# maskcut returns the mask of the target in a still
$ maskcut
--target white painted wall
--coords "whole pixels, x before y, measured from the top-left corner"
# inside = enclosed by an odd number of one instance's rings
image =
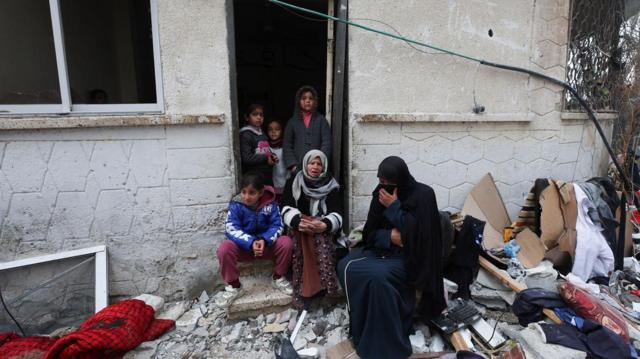
[[[0,131],[0,261],[105,243],[109,249],[111,295],[125,296],[148,292],[170,299],[189,296],[219,280],[215,249],[221,240],[226,206],[234,189],[234,165],[231,147],[231,112],[225,0],[158,0],[165,111],[167,115],[224,115],[225,124]],[[458,209],[469,190],[486,172],[492,171],[512,216],[535,178],[551,176],[566,179],[582,179],[596,173],[605,158],[592,126],[581,120],[561,120],[561,91],[554,86],[520,75],[484,68],[443,55],[418,54],[405,44],[355,29],[349,29],[349,103],[351,158],[351,216],[355,224],[364,220],[374,183],[377,165],[386,155],[399,154],[406,159],[417,178],[435,188],[441,208]],[[531,68],[562,78],[564,73],[568,8],[565,1],[531,0],[524,4],[505,0],[464,2],[408,1],[399,6],[392,0],[377,1],[375,6],[364,0],[351,0],[350,17],[379,19],[394,25],[401,33],[473,55],[494,54],[488,59]],[[488,108],[482,118],[470,113],[475,76],[477,101]],[[362,122],[364,115],[379,119],[381,114],[390,114],[385,122]],[[0,276],[2,288],[20,282]],[[487,37],[489,27],[494,31],[494,38]],[[9,286],[7,293],[20,289]]]
[[[426,54],[415,51],[405,43],[351,27],[349,34],[349,104],[351,159],[351,214],[354,225],[364,221],[375,183],[377,166],[384,157],[393,154],[404,157],[416,178],[434,188],[440,208],[455,211],[460,209],[467,194],[485,173],[491,171],[513,220],[535,178],[552,177],[568,180],[581,180],[600,173],[606,165],[607,157],[592,125],[582,120],[561,120],[562,92],[560,88],[525,75],[479,66],[473,62],[441,54]],[[348,16],[355,21],[391,32],[385,25],[363,19],[377,19],[388,23],[405,36],[474,57],[532,69],[563,80],[565,72],[569,1],[541,0],[514,1],[506,0],[482,1],[405,1],[401,7],[393,0],[378,1],[374,7],[364,0],[351,0]],[[474,87],[477,102],[486,107],[486,114],[472,114]],[[610,136],[612,123],[606,121],[603,125]]]
[[[159,0],[158,5],[164,93],[166,114],[179,117],[183,115],[223,115],[226,122],[222,124],[41,130],[0,131],[0,261],[100,244],[108,245],[110,294],[116,296],[156,293],[169,299],[188,296],[204,288],[211,288],[218,279],[215,249],[221,240],[226,207],[234,189],[234,166],[231,145],[231,117],[229,64],[225,1],[189,1]],[[20,282],[3,275],[0,285],[10,294]]]

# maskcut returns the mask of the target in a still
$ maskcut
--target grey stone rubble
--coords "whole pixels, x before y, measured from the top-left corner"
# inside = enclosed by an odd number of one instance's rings
[[[221,293],[210,296],[204,291],[201,296],[192,302],[187,301],[165,304],[158,317],[176,319],[176,327],[156,340],[144,343],[126,355],[127,359],[164,358],[274,358],[274,343],[279,336],[290,337],[300,313],[297,309],[290,308],[275,312],[265,312],[253,317],[240,320],[229,319],[227,310],[218,307],[214,302]],[[509,308],[513,301],[513,293],[481,269],[477,279],[470,287],[473,302],[485,320],[492,326],[497,325],[498,331],[521,343],[528,353],[536,355],[545,355],[551,351],[563,349],[548,345],[537,338],[531,328],[521,328]],[[348,329],[349,319],[345,303],[332,306],[318,307],[308,312],[293,345],[297,351],[306,350],[311,353],[317,350],[317,357],[324,358],[326,350],[348,338]],[[447,340],[424,324],[416,324],[410,339],[414,353],[437,352],[445,350],[453,350]],[[577,358],[584,357],[584,353],[564,349],[567,358]],[[447,283],[447,288],[450,295],[458,289]]]
[[[299,315],[298,309],[289,308],[281,312],[260,314],[256,317],[240,320],[228,320],[226,310],[215,305],[215,297],[203,294],[198,301],[169,303],[164,306],[164,312],[172,312],[168,317],[159,312],[158,317],[170,318],[172,314],[176,320],[176,327],[154,341],[144,343],[126,355],[126,359],[169,358],[273,358],[275,338],[282,335],[289,339]],[[323,358],[326,349],[347,338],[348,328],[348,316],[344,303],[330,308],[317,308],[308,313],[294,343],[296,350],[317,348],[319,358]],[[276,328],[275,333],[269,330]],[[199,301],[206,298],[206,302]]]

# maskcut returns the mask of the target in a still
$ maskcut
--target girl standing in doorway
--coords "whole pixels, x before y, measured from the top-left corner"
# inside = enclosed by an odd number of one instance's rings
[[[279,160],[276,155],[272,153],[267,136],[263,132],[262,127],[264,120],[264,109],[262,105],[256,104],[251,104],[248,108],[245,114],[246,125],[240,129],[240,143],[242,170],[243,174],[253,171],[260,173],[263,177],[266,185],[273,186],[272,173],[272,168]]]
[[[293,173],[300,169],[301,162],[305,154],[311,150],[316,149],[321,151],[325,154],[327,158],[331,158],[332,145],[331,138],[331,130],[325,117],[317,112],[318,98],[317,91],[311,86],[302,86],[296,93],[294,109],[294,113],[292,117],[288,122],[285,129],[283,146],[284,150],[284,163],[287,169]]]
[[[278,159],[277,163],[273,166],[272,179],[273,177],[273,185],[276,195],[276,199],[279,204],[284,190],[285,185],[290,175],[286,168],[283,159],[283,131],[282,124],[277,120],[271,120],[267,127],[267,134],[269,141],[271,151]]]

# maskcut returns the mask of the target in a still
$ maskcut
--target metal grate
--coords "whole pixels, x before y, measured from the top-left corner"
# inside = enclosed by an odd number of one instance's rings
[[[620,37],[621,27],[624,22],[624,0],[574,0],[572,4],[571,23],[571,32],[568,51],[567,80],[589,104],[595,110],[603,111],[616,109],[614,91],[622,79],[622,51]],[[576,100],[567,93],[565,97],[565,107],[568,111],[581,109]]]

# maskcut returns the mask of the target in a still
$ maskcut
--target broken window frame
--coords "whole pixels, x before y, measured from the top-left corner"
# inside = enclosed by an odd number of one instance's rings
[[[96,256],[94,262],[95,268],[95,311],[96,313],[108,306],[108,279],[107,256],[107,250],[105,245],[98,246],[68,251],[47,255],[32,257],[6,262],[0,263],[0,271],[19,268],[38,264],[90,255]]]
[[[87,115],[98,114],[141,113],[162,113],[164,109],[164,101],[162,85],[158,19],[157,0],[148,0],[150,4],[151,27],[155,83],[156,103],[102,104],[72,104],[64,41],[64,37],[60,6],[60,0],[49,0],[49,4],[57,70],[61,103],[57,104],[20,104],[10,105],[0,104],[0,116],[25,115],[70,115],[83,114]]]

